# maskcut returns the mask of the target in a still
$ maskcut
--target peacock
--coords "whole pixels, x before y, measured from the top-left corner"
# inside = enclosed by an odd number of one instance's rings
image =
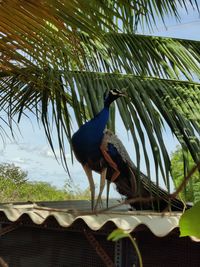
[[[109,118],[109,110],[111,103],[120,97],[125,95],[124,93],[116,89],[109,91],[108,95],[104,99],[104,107],[94,118],[87,122],[79,128],[77,132],[75,132],[73,136],[71,141],[73,150],[77,160],[81,163],[86,174],[88,179],[91,193],[91,201],[92,209],[94,209],[95,190],[95,186],[93,178],[92,171],[97,172],[101,174],[100,187],[99,194],[97,199],[96,208],[100,200],[105,184],[106,175],[107,169],[107,162],[103,155],[101,148],[101,144],[104,136],[104,131]]]
[[[91,193],[91,204],[92,210],[96,210],[100,201],[103,190],[105,186],[105,181],[108,180],[107,195],[107,199],[108,201],[109,190],[109,186],[111,182],[115,183],[117,191],[127,199],[131,199],[141,197],[151,198],[151,201],[143,202],[140,201],[130,205],[135,209],[147,209],[162,210],[168,206],[169,200],[168,202],[169,197],[168,193],[162,189],[158,187],[146,176],[141,172],[138,174],[137,168],[131,160],[125,148],[116,135],[109,130],[106,130],[106,126],[109,118],[109,109],[112,102],[125,95],[125,94],[117,89],[109,90],[108,96],[104,98],[104,107],[96,116],[81,126],[78,130],[72,137],[72,148],[77,159],[82,165],[88,179]],[[95,187],[92,172],[93,170],[101,175],[99,193],[95,204],[94,206],[95,198]],[[183,203],[177,199],[172,199],[171,204],[173,210],[182,210],[184,207]],[[152,200],[152,196],[156,198]]]

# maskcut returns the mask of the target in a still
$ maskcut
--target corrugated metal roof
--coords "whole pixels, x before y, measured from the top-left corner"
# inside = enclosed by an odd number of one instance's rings
[[[91,212],[74,210],[70,209],[56,208],[41,206],[37,204],[5,204],[0,206],[0,212],[3,212],[9,221],[16,222],[22,215],[26,214],[29,216],[33,223],[39,225],[45,222],[45,221],[49,216],[53,216],[56,220],[59,225],[63,227],[68,227],[72,225],[76,220],[81,219],[87,224],[90,229],[94,230],[98,230],[102,228],[105,224],[109,222],[113,222],[117,227],[127,231],[128,232],[132,232],[136,227],[140,225],[144,225],[148,227],[155,236],[161,237],[166,235],[172,231],[173,229],[178,227],[179,220],[182,213],[165,213],[164,215],[160,213],[145,212],[123,211],[108,211],[103,213],[97,214],[92,214]]]

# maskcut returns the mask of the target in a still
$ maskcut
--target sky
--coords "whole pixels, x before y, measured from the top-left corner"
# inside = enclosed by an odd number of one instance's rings
[[[69,180],[68,175],[59,162],[55,158],[49,146],[43,130],[42,126],[39,127],[36,120],[32,116],[30,120],[24,117],[19,125],[21,133],[17,132],[15,140],[11,140],[6,137],[3,143],[0,138],[0,163],[13,163],[28,172],[28,177],[30,181],[39,181],[48,182],[59,188],[63,188],[65,183]],[[185,11],[180,10],[181,22],[177,22],[173,19],[166,19],[166,28],[161,22],[153,32],[143,32],[146,34],[150,34],[158,36],[174,37],[179,38],[196,40],[200,41],[200,17],[197,11],[192,10],[190,7],[188,15]],[[86,189],[88,185],[87,179],[80,164],[75,160],[72,165],[71,161],[70,149],[67,146],[66,155],[68,165],[74,185],[79,187],[82,189]],[[119,138],[123,140],[124,144],[134,162],[135,157],[131,140],[128,139],[126,132],[119,116],[117,116],[116,123],[116,132]],[[168,128],[164,134],[167,139],[167,145],[169,153],[175,150],[177,143],[170,133]],[[95,182],[98,183],[99,179],[99,175],[95,175]],[[112,189],[111,196],[117,196],[114,189]],[[56,147],[56,153],[59,158],[59,152]]]

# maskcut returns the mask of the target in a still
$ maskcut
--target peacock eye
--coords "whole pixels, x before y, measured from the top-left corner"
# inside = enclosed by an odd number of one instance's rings
[[[112,89],[114,90],[110,90],[111,94],[116,96],[117,95],[121,95],[123,93],[121,91],[117,89]]]

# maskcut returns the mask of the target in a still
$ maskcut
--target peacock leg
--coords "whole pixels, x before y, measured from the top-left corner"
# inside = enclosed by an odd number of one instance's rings
[[[111,157],[106,150],[102,149],[102,147],[100,147],[102,153],[105,159],[111,168],[112,167],[114,170],[114,172],[111,178],[111,182],[114,182],[120,174],[120,172],[118,168],[116,163],[113,161]]]
[[[83,168],[87,176],[89,183],[91,195],[91,206],[92,210],[94,210],[94,206],[95,194],[95,186],[92,174],[92,170],[89,168],[87,164],[82,166],[84,167]]]
[[[96,201],[95,208],[96,211],[98,206],[98,205],[101,200],[102,193],[104,189],[105,185],[106,176],[107,170],[107,168],[105,168],[101,173],[100,187],[98,197]]]
[[[114,172],[110,180],[108,180],[107,187],[107,198],[106,203],[108,209],[109,193],[110,187],[110,183],[115,181],[120,174],[120,170],[119,172],[117,165],[112,159],[108,153],[105,148],[105,144],[102,144],[100,147],[100,149],[105,159],[109,165],[109,166],[113,168]]]
[[[109,194],[111,181],[109,180],[107,180],[107,188],[106,201],[106,206],[108,209],[109,199]]]

